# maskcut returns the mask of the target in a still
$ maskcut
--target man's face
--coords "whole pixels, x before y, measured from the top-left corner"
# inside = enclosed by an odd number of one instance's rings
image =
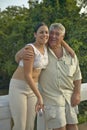
[[[64,36],[61,31],[62,30],[54,29],[53,30],[49,32],[49,44],[50,46],[54,46],[60,44],[61,44],[62,40],[63,40]]]

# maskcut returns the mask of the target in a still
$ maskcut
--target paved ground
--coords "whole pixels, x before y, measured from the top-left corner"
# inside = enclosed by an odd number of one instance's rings
[[[87,130],[87,123],[84,123],[82,124],[79,125],[79,130]]]

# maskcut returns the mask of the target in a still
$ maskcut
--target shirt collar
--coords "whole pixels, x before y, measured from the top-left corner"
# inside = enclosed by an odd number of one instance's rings
[[[62,47],[63,49],[63,57],[61,57],[61,59],[65,59],[66,55],[68,55],[68,51],[67,53],[64,47]],[[49,47],[49,51],[58,59],[52,49]]]

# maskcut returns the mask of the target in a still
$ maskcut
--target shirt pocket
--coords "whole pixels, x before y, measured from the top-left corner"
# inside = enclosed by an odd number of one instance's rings
[[[47,106],[46,105],[45,112],[45,117],[47,121],[53,119],[57,118],[56,117],[56,111],[55,107],[49,106],[51,107]]]
[[[67,76],[68,76],[72,77],[74,75],[76,67],[74,66],[76,65],[66,64],[65,63],[65,67]]]

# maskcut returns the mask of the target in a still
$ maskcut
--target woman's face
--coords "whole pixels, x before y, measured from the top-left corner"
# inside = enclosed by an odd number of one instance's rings
[[[40,26],[37,31],[38,32],[34,33],[35,39],[36,37],[36,42],[38,42],[40,44],[46,44],[48,42],[49,36],[49,31],[47,26],[43,25],[44,26]]]
[[[64,36],[61,31],[62,30],[54,29],[50,31],[49,36],[49,45],[52,46],[56,45],[61,44],[62,39],[63,41]]]

